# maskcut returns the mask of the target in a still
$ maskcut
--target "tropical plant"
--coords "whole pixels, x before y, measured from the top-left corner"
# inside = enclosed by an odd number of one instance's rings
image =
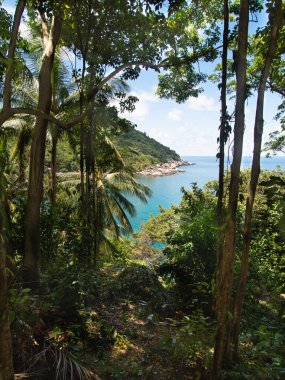
[[[194,184],[191,192],[183,189],[183,198],[179,207],[174,210],[178,217],[176,229],[168,231],[167,246],[163,251],[165,258],[160,267],[159,272],[174,279],[180,295],[186,305],[191,305],[193,298],[197,299],[197,306],[204,308],[207,312],[211,311],[212,297],[212,289],[213,277],[215,272],[216,258],[215,252],[216,246],[216,230],[214,226],[215,216],[215,197],[210,194],[200,189]]]

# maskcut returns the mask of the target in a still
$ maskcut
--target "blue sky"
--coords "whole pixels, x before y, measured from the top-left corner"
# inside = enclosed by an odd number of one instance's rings
[[[130,114],[125,114],[125,116],[137,124],[138,129],[146,132],[149,136],[174,149],[181,155],[215,155],[217,152],[217,141],[220,112],[220,106],[219,101],[220,95],[216,85],[209,82],[201,85],[205,90],[200,94],[198,98],[190,98],[183,104],[178,104],[174,101],[170,100],[161,100],[155,94],[157,83],[157,74],[149,71],[143,73],[138,80],[130,83],[132,91],[140,100],[135,111]],[[266,94],[264,116],[264,141],[267,141],[269,133],[277,129],[279,123],[273,119],[281,100],[279,96],[270,93]],[[246,104],[246,126],[244,140],[243,155],[251,155],[253,147],[253,129],[254,123],[256,98],[252,97]],[[233,99],[229,103],[229,107],[233,108],[234,104]],[[214,64],[208,64],[211,71],[214,67]]]
[[[157,73],[149,70],[142,72],[141,76],[135,81],[130,82],[131,92],[139,98],[136,109],[133,113],[125,113],[124,116],[136,124],[138,129],[145,132],[150,136],[167,146],[175,150],[181,155],[196,155],[200,156],[205,155],[214,156],[217,152],[217,139],[220,114],[219,93],[217,85],[208,82],[202,85],[204,91],[200,94],[198,98],[190,98],[183,104],[178,104],[174,101],[170,100],[162,100],[157,97],[155,93],[157,85]],[[268,93],[265,100],[264,119],[265,120],[263,141],[267,141],[269,133],[277,129],[279,124],[274,118],[281,100],[279,96],[274,94]],[[253,131],[256,99],[253,97],[246,103],[246,127],[245,131],[243,155],[251,155],[253,147]],[[12,0],[4,0],[3,5],[8,11],[12,12],[16,2]],[[214,64],[207,63],[206,70],[209,75],[214,69]],[[233,108],[235,102],[232,100],[228,106]]]

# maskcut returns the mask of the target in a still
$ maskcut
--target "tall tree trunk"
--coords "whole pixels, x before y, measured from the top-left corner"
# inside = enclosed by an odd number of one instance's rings
[[[85,130],[84,119],[82,119],[80,123],[80,155],[79,159],[80,169],[80,192],[82,215],[82,220],[81,243],[81,251],[83,254],[85,260],[86,256],[88,241],[87,243],[88,236],[87,227],[87,216],[86,212],[87,208],[86,204],[85,187],[86,189],[85,182],[84,172],[85,166]],[[83,113],[84,91],[84,87],[86,64],[86,60],[83,54],[82,70],[82,74],[80,88],[79,103],[80,115],[84,114]],[[80,260],[78,260],[78,264],[80,265]]]
[[[28,192],[28,200],[26,218],[25,251],[24,260],[24,280],[29,287],[35,288],[38,286],[39,278],[40,244],[40,209],[43,191],[43,180],[45,151],[47,124],[47,120],[39,116],[36,121],[32,136],[30,155],[29,185]],[[52,92],[51,77],[53,66],[55,50],[59,40],[62,26],[62,15],[54,15],[51,23],[50,32],[48,32],[48,26],[43,14],[42,16],[42,22],[44,46],[44,50],[41,67],[39,75],[39,90],[38,109],[44,113],[49,114],[51,108]]]
[[[84,120],[81,120],[80,125],[80,172],[80,176],[81,182],[80,180],[81,197],[81,201],[84,208],[85,202],[85,188],[84,183],[85,185],[84,176],[84,137],[85,133],[84,128]],[[84,56],[83,59],[82,75],[81,84],[79,101],[80,111],[80,115],[84,114],[83,113],[83,99],[84,93],[83,95],[84,87],[85,74],[86,64]],[[85,210],[83,207],[83,212],[85,212]]]
[[[11,246],[9,238],[9,232],[10,228],[9,223],[9,218],[7,212],[8,208],[8,204],[6,192],[6,183],[3,170],[4,164],[4,157],[2,162],[0,162],[0,380],[14,380],[13,359],[10,326],[7,293],[6,258],[10,253]],[[26,0],[19,0],[16,7],[9,47],[7,59],[8,59],[8,63],[5,75],[3,94],[3,110],[11,108],[12,79],[13,71],[13,64],[16,45],[21,19],[26,5]]]
[[[14,379],[12,356],[12,349],[10,327],[7,293],[7,287],[6,264],[8,254],[7,249],[9,246],[9,220],[6,211],[7,196],[6,193],[6,182],[3,171],[5,159],[2,155],[3,142],[0,147],[0,220],[0,380],[10,380]]]
[[[91,18],[89,17],[84,21],[84,25],[87,31],[85,38],[83,37],[84,33],[84,29],[82,24],[82,20],[80,16],[80,6],[79,2],[75,2],[74,7],[75,12],[76,16],[77,26],[77,31],[79,46],[79,50],[81,54],[82,58],[82,72],[80,84],[79,107],[80,105],[80,117],[83,113],[84,93],[84,88],[87,54],[88,56],[88,46],[90,42],[91,24]],[[83,216],[84,218],[85,212],[85,192],[84,169],[84,150],[85,140],[84,119],[82,118],[80,122],[80,175],[81,181],[80,185],[81,197]],[[88,7],[89,11],[88,15],[90,15],[91,9],[91,2],[88,1]],[[82,252],[84,252],[84,239],[82,239],[83,246],[82,247]],[[83,226],[83,235],[86,234],[84,230],[85,226]]]
[[[225,234],[225,240],[219,276],[217,280],[216,313],[217,311],[217,329],[216,333],[212,374],[213,379],[217,380],[221,378],[221,369],[226,350],[225,343],[228,331],[227,320],[232,293],[233,269],[235,254],[236,230],[236,214],[238,198],[239,186],[240,167],[242,155],[244,128],[244,114],[246,91],[246,66],[249,8],[249,0],[240,0],[240,7],[238,37],[237,68],[236,76],[237,84],[235,114],[233,160],[231,168],[231,179],[229,189],[229,197],[227,215],[227,226]]]
[[[224,23],[223,40],[222,63],[222,72],[221,95],[221,120],[219,140],[219,184],[217,206],[217,266],[216,277],[218,280],[219,276],[220,265],[222,258],[224,239],[224,204],[223,200],[224,194],[224,169],[225,149],[225,145],[227,137],[227,100],[226,96],[227,76],[227,56],[228,44],[229,22],[229,11],[228,0],[224,0]]]
[[[268,77],[271,64],[276,51],[279,32],[282,21],[282,0],[275,0],[275,7],[272,22],[271,34],[268,43],[268,49],[265,60],[259,83],[255,120],[254,133],[254,145],[253,158],[251,170],[251,176],[246,203],[245,219],[244,223],[243,242],[241,269],[237,292],[234,303],[233,312],[233,319],[229,345],[228,346],[229,351],[228,356],[230,360],[237,360],[238,356],[238,347],[240,330],[240,326],[244,296],[247,281],[249,262],[249,252],[251,236],[252,215],[254,202],[260,171],[260,160],[262,141],[263,128],[264,122],[263,118],[264,104],[264,98],[266,87],[266,82]]]
[[[56,136],[52,136],[52,141],[51,160],[51,184],[50,195],[51,205],[54,206],[56,202],[56,191],[57,183],[56,179],[57,167],[57,149],[58,137],[56,133]]]
[[[98,168],[95,168],[93,174],[93,231],[94,237],[93,241],[94,249],[94,257],[93,259],[94,263],[94,267],[96,268],[98,263],[100,247],[100,232],[102,232],[100,224],[99,213],[99,200],[98,196],[97,179],[98,174],[97,169]]]
[[[96,232],[94,228],[94,210],[95,194],[94,190],[96,189],[95,178],[95,168],[94,145],[95,110],[95,99],[93,98],[90,103],[90,106],[88,114],[88,124],[86,132],[86,149],[85,147],[86,155],[86,204],[87,208],[86,212],[87,218],[87,225],[89,236],[87,258],[87,265],[89,266],[91,263],[91,257],[95,257],[94,236]],[[90,67],[90,76],[89,93],[91,93],[93,89],[95,76],[94,66],[92,64]]]

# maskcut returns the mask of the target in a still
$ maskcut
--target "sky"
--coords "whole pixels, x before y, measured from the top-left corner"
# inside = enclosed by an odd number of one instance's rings
[[[129,82],[131,94],[136,96],[140,99],[136,106],[135,112],[129,113],[125,113],[122,115],[137,125],[137,129],[144,132],[151,137],[174,150],[182,156],[212,156],[216,155],[218,147],[217,142],[220,113],[220,94],[216,84],[208,82],[201,85],[203,91],[198,98],[189,98],[184,104],[179,104],[171,100],[160,99],[156,94],[156,90],[158,82],[157,77],[157,73],[150,70],[144,70],[136,81]],[[273,119],[281,102],[280,96],[271,93],[267,93],[265,98],[264,121],[264,133],[263,142],[268,141],[269,133],[279,128],[279,123]],[[253,145],[253,131],[254,123],[256,98],[252,97],[246,104],[246,123],[244,141],[243,155],[248,156],[252,155]],[[4,0],[3,5],[9,12],[13,12],[15,5],[15,1],[11,0]],[[208,74],[214,70],[214,64],[208,63],[200,66],[205,69]],[[234,100],[229,101],[229,108],[234,106]],[[21,30],[25,30],[24,24]]]
[[[132,93],[140,99],[137,105],[136,110],[132,113],[125,113],[124,116],[136,124],[138,129],[145,132],[150,136],[167,146],[173,149],[183,156],[191,155],[202,156],[214,156],[217,152],[217,142],[220,113],[220,94],[216,84],[208,83],[202,84],[204,91],[200,94],[198,98],[189,98],[184,104],[179,104],[174,101],[170,100],[161,99],[155,94],[157,85],[157,74],[149,71],[143,73],[139,79],[134,82],[130,83]],[[277,129],[279,124],[274,118],[277,108],[281,101],[279,96],[267,93],[265,98],[264,121],[264,141],[268,141],[268,137],[269,133]],[[243,155],[247,156],[252,155],[253,145],[253,132],[255,113],[255,107],[256,99],[252,98],[246,104],[246,126],[245,130]],[[231,100],[229,106],[233,107],[235,101]]]

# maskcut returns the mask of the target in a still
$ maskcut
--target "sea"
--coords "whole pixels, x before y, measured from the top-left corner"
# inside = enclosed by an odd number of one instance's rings
[[[143,176],[138,176],[136,181],[148,186],[152,191],[152,195],[145,204],[135,197],[128,196],[128,199],[136,206],[136,216],[129,218],[134,231],[139,231],[141,224],[146,222],[150,217],[159,213],[160,205],[164,208],[168,208],[172,205],[178,205],[182,199],[181,189],[183,186],[186,190],[191,189],[191,184],[196,182],[198,186],[202,188],[208,181],[218,179],[218,160],[213,156],[183,156],[182,159],[195,164],[193,165],[181,167],[185,171],[174,175],[157,177]],[[261,157],[261,170],[267,170],[278,169],[285,170],[285,156],[272,156],[271,158]],[[242,169],[249,168],[252,160],[251,157],[243,157],[241,165]],[[231,163],[225,162],[225,167]]]

